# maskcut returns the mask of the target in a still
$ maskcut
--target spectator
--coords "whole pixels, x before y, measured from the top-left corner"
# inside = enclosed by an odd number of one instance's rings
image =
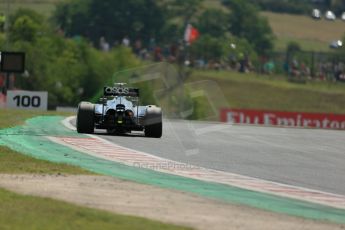
[[[129,40],[128,36],[125,36],[122,41],[122,45],[126,46],[127,47],[131,46],[130,45],[130,38]]]
[[[115,48],[119,46],[120,44],[118,40],[115,40],[113,44],[113,48],[114,46]]]
[[[241,51],[238,56],[239,56],[239,63],[240,65],[239,72],[244,73],[245,71],[245,60],[244,55]]]
[[[142,49],[141,48],[139,55],[140,58],[144,60],[150,60],[150,54],[146,48]]]
[[[173,43],[170,47],[170,54],[169,61],[171,62],[175,62],[177,58],[178,54],[178,47],[176,43]]]
[[[159,62],[163,61],[163,57],[161,48],[158,46],[156,46],[154,50],[154,60],[155,62]]]
[[[283,66],[283,70],[288,74],[290,74],[290,65],[288,60],[286,60],[285,62],[284,60]]]
[[[148,49],[149,47],[149,52],[154,52],[156,46],[156,42],[154,37],[151,37],[149,42],[149,46]]]
[[[302,78],[303,77],[310,77],[310,70],[308,66],[303,62],[301,64],[300,70]]]
[[[291,61],[290,69],[290,73],[291,73],[293,77],[299,77],[300,75],[299,67],[298,62],[296,59],[293,59],[292,63]]]
[[[269,75],[273,73],[275,68],[275,65],[273,61],[271,60],[267,61],[264,65],[264,72],[265,74],[269,74]]]
[[[138,39],[135,41],[134,48],[134,52],[139,58],[140,54],[140,53],[142,49],[142,43],[140,39]]]
[[[110,48],[110,45],[109,44],[104,37],[101,37],[100,39],[100,43],[99,45],[101,50],[105,52],[109,52]]]
[[[249,56],[247,54],[245,55],[242,53],[240,53],[239,56],[239,61],[240,65],[239,72],[244,73],[246,73],[250,71],[252,67],[251,63],[249,59]]]

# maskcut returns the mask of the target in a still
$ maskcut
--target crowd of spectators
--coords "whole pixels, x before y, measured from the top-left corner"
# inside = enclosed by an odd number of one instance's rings
[[[161,45],[157,44],[155,38],[150,38],[149,42],[145,43],[140,39],[136,39],[132,41],[127,35],[120,41],[115,41],[112,46],[108,43],[104,37],[100,37],[99,46],[100,50],[107,52],[113,47],[123,46],[132,48],[132,49],[136,56],[142,60],[145,60],[158,62],[167,61],[173,63],[182,61],[184,55],[186,55],[186,51],[185,46],[182,41],[180,41],[166,45]]]
[[[160,62],[165,61],[170,63],[174,63],[181,64],[191,67],[199,69],[228,70],[232,70],[242,72],[247,72],[254,71],[254,68],[252,64],[248,55],[240,53],[239,55],[235,55],[231,54],[226,58],[221,58],[207,59],[203,57],[197,57],[193,56],[190,51],[190,47],[182,40],[169,44],[161,45],[156,42],[155,38],[151,38],[148,43],[144,43],[141,39],[137,39],[132,42],[127,35],[120,41],[114,42],[112,46],[108,43],[104,37],[101,37],[99,41],[99,47],[101,51],[108,52],[113,47],[117,47],[121,45],[126,47],[130,47],[138,58],[145,61],[149,61]]]
[[[145,61],[149,61],[160,62],[165,61],[171,63],[182,64],[193,68],[200,69],[237,71],[242,73],[255,72],[266,75],[279,74],[285,74],[294,79],[324,80],[339,81],[345,81],[345,63],[343,62],[317,61],[312,65],[303,61],[299,61],[297,57],[290,60],[286,60],[285,54],[282,53],[280,58],[276,56],[270,57],[261,57],[259,61],[253,64],[248,54],[240,53],[230,53],[227,58],[211,59],[206,59],[202,57],[193,57],[189,51],[189,46],[185,44],[182,40],[174,43],[164,45],[160,45],[156,42],[155,38],[151,38],[146,44],[141,39],[131,40],[127,35],[120,41],[116,41],[111,46],[103,36],[99,40],[99,49],[107,53],[113,47],[121,46],[130,47],[138,58]]]

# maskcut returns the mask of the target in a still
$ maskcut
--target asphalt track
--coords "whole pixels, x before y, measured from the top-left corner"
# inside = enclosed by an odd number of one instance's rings
[[[267,127],[245,126],[203,122],[196,122],[172,120],[166,120],[164,124],[163,137],[160,139],[146,138],[140,133],[122,136],[109,135],[100,130],[95,130],[98,136],[107,140],[125,147],[145,152],[165,158],[185,163],[258,178],[276,182],[345,195],[345,132],[333,130],[302,129]]]

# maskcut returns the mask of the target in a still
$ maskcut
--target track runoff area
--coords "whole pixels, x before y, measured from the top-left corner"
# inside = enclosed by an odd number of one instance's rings
[[[82,137],[48,137],[51,141],[98,158],[136,168],[207,182],[238,188],[243,192],[272,195],[273,199],[281,197],[287,202],[294,203],[299,201],[307,205],[300,205],[300,210],[288,211],[272,208],[272,210],[300,216],[322,219],[334,220],[341,223],[345,223],[345,195],[344,160],[345,146],[341,143],[345,136],[343,132],[332,130],[317,130],[244,126],[236,126],[218,123],[175,121],[165,120],[164,133],[162,139],[146,138],[137,133],[121,136],[108,135],[96,130],[96,135],[89,135]],[[305,215],[307,209],[315,208],[313,204],[317,205],[316,209],[327,209],[326,213],[335,213],[335,218],[324,216],[317,212],[312,215]],[[63,125],[74,131],[75,117],[70,117],[62,121]],[[247,204],[270,210],[271,208],[253,204],[253,200]]]

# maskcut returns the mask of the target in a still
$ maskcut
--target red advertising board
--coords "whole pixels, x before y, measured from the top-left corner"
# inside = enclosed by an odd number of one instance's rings
[[[240,124],[252,124],[256,125],[279,126],[306,128],[335,129],[345,130],[345,115],[333,114],[312,113],[296,112],[290,112],[268,111],[253,110],[237,109],[221,109],[220,114],[220,121],[225,122]]]

